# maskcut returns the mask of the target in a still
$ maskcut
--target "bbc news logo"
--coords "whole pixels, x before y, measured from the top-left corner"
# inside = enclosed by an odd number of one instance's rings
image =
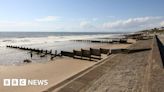
[[[6,86],[44,86],[48,85],[48,80],[35,80],[21,79],[3,79],[3,85]]]

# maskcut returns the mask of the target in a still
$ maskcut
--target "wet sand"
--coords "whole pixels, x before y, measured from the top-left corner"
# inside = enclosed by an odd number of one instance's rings
[[[72,76],[84,70],[89,67],[94,65],[97,62],[92,62],[84,60],[75,59],[66,57],[62,57],[64,58],[58,58],[53,61],[48,62],[44,63],[34,63],[17,66],[0,66],[0,91],[5,92],[38,92],[42,91],[47,88],[52,87],[50,86],[55,85]],[[11,78],[20,78],[31,79],[48,80],[48,83],[50,83],[46,86],[35,86],[17,87],[5,87],[1,84],[3,84],[3,79],[6,78],[4,79]],[[114,44],[116,45],[107,44],[103,45],[103,44],[96,45],[92,47],[95,48],[125,48],[131,45],[132,44]],[[86,48],[88,48],[87,46]]]

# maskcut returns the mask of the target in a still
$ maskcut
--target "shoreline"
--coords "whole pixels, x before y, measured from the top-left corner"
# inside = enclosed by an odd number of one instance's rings
[[[27,63],[23,63],[23,59],[24,60],[28,59],[32,61],[32,63],[42,63],[52,61],[50,58],[51,58],[50,55],[46,55],[46,56],[42,58],[39,54],[37,55],[34,51],[33,55],[33,59],[30,58],[30,55],[29,51],[26,50],[24,51],[14,48],[10,48],[12,49],[4,48],[6,49],[2,49],[2,51],[8,50],[10,51],[7,51],[6,55],[3,56],[2,55],[0,59],[4,61],[5,60],[7,60],[7,63],[3,62],[1,62],[2,64],[0,65],[8,66],[13,65],[17,66],[17,65],[19,66]],[[82,48],[85,49],[93,48],[97,49],[101,48],[108,49],[115,49],[124,48],[130,45],[131,44],[125,44],[113,43],[115,44],[107,43],[95,43],[75,42],[74,44],[76,45],[73,45],[75,46],[71,45],[72,46],[74,47],[70,47],[72,48],[68,47],[68,49],[66,46],[66,51],[71,51],[72,53],[73,49],[71,49],[71,48],[78,49]],[[51,49],[54,55],[55,51],[53,50],[56,50],[52,48],[53,46],[51,47],[50,48],[48,47],[49,52]],[[131,41],[127,41],[130,42],[135,43],[135,41],[133,40],[129,40]],[[10,60],[13,61],[13,60],[17,60],[18,59],[19,61],[10,62]],[[58,59],[58,57],[55,57],[54,60]],[[9,58],[5,58],[6,56],[11,57]],[[59,51],[58,53],[59,55],[59,52],[63,49],[59,50],[57,51]],[[22,55],[21,58],[20,57],[19,59],[20,55]],[[69,41],[68,43],[70,44]],[[42,49],[45,50],[47,49]],[[77,44],[77,48],[76,46]],[[58,49],[60,49],[59,47]],[[28,52],[29,54],[27,54]]]

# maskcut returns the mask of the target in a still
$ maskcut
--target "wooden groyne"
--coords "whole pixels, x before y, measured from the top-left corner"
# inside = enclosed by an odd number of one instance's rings
[[[90,48],[91,57],[94,58],[101,59],[101,49],[96,49]]]
[[[127,40],[128,39],[112,39],[110,40],[73,40],[71,41],[80,42],[84,42],[97,43],[125,43],[123,44],[128,43]]]
[[[42,54],[42,56],[40,57],[47,55],[51,55],[54,56],[52,55],[57,56],[57,51],[54,52],[56,53],[52,53],[52,50],[46,50],[35,48],[31,48],[20,46],[16,46],[8,45],[5,47],[9,48],[13,48],[23,50],[34,52],[36,52],[38,54]]]
[[[65,56],[72,57],[74,56],[73,52],[63,51],[61,51],[61,56]]]
[[[91,61],[93,59],[98,59],[98,60],[102,59],[101,56],[101,54],[106,54],[111,50],[107,49],[101,49],[103,48],[98,49],[90,48],[89,50],[81,49],[80,51],[76,50],[73,50],[73,52],[63,51],[61,51],[61,56],[65,56],[72,57],[78,59],[86,59]]]
[[[130,37],[130,39],[143,40],[153,39],[153,36],[148,35],[144,33],[136,33],[132,34],[124,35],[126,39],[129,39]]]
[[[73,52],[65,51],[60,51],[62,52],[58,54],[56,49],[54,54],[53,52],[52,54],[52,50],[46,50],[34,48],[27,48],[29,47],[16,46],[8,45],[5,47],[9,48],[13,48],[22,50],[26,50],[32,52],[37,52],[35,53],[40,54],[40,57],[45,57],[47,55],[51,55],[51,59],[52,59],[57,56],[66,56],[71,57],[77,59],[83,59],[91,61],[96,59],[97,60],[101,60],[102,58],[101,59],[101,54],[105,54],[108,55],[113,54],[117,54],[121,53],[126,54],[137,52],[148,50],[152,49],[151,48],[147,48],[133,49],[120,49],[122,48],[116,49],[110,49],[98,48],[100,49],[90,48],[89,50],[81,49],[80,51],[76,50],[71,51]]]
[[[97,49],[93,48],[91,48],[88,50],[83,49],[79,50],[73,50],[73,52],[63,51],[61,51],[61,56],[65,56],[72,57],[76,59],[86,59],[91,61],[92,59],[96,59],[101,60],[102,58],[101,59],[101,54],[111,55],[112,54],[120,54],[120,53],[124,54],[128,54],[138,52],[144,51],[151,50],[151,48],[147,48],[133,49],[107,49],[101,48]]]

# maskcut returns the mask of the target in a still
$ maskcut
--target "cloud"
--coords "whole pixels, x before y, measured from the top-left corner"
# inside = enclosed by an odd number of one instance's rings
[[[0,21],[0,31],[50,31],[59,30],[63,28],[64,27],[60,25],[56,23],[57,24],[44,22],[29,21],[14,21],[16,22],[12,21]]]
[[[128,31],[136,31],[149,28],[164,26],[164,17],[144,17],[130,18],[123,20],[115,20],[117,19],[110,21],[103,21],[104,19],[99,18],[98,20],[93,18],[85,20],[76,20],[72,21],[68,20],[64,20],[61,22],[48,22],[49,21],[55,21],[60,19],[60,17],[53,17],[48,16],[50,17],[39,18],[41,19],[30,21],[0,21],[0,31],[37,31],[91,31],[95,32],[104,31],[110,32]],[[43,21],[48,21],[46,22]]]
[[[61,24],[57,22],[48,22],[51,21],[56,21],[60,19],[62,17],[52,16],[48,16],[43,18],[32,20],[34,21],[0,21],[0,31],[51,31],[63,29],[64,25],[65,24]]]
[[[60,19],[62,17],[56,16],[46,16],[46,17],[35,19],[36,21],[41,22],[54,21],[56,21]]]
[[[32,27],[39,26],[38,23],[32,22],[18,21],[0,21],[0,28],[15,28],[28,27]]]
[[[86,28],[89,29],[90,28],[94,28],[94,26],[90,23],[92,22],[87,21],[84,21],[80,22],[80,27],[86,29]]]
[[[119,20],[111,22],[107,22],[102,24],[102,28],[105,29],[125,29],[123,30],[130,29],[139,29],[151,27],[159,26],[159,22],[160,24],[161,19],[163,19],[163,17],[140,17],[136,18],[130,18],[126,20]]]

